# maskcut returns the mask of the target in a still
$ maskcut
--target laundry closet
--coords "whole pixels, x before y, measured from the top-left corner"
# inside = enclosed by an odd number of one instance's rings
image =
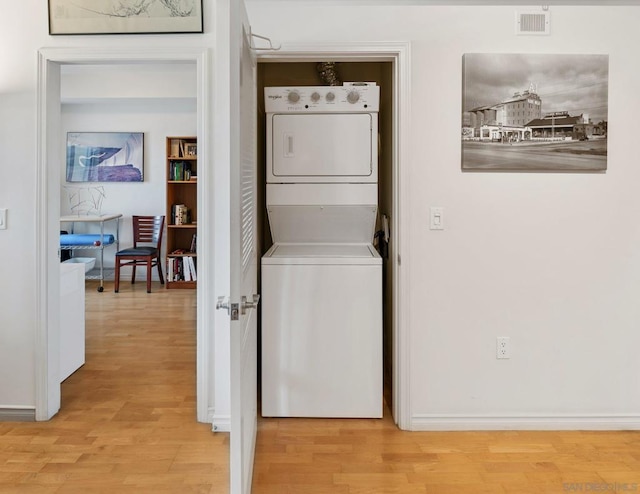
[[[259,279],[262,295],[260,343],[262,412],[264,416],[349,417],[380,417],[383,399],[391,407],[392,335],[392,266],[388,257],[387,234],[393,226],[392,139],[393,67],[391,62],[338,62],[334,64],[315,62],[267,62],[258,64],[258,205],[262,213],[258,223],[261,264]],[[329,134],[363,142],[343,149],[355,149],[353,157],[335,159],[336,166],[321,178],[316,171],[298,173],[300,169],[310,169],[305,156],[324,155],[326,163],[332,152],[324,146]],[[306,104],[297,98],[305,98],[314,110],[304,116],[294,114]],[[373,156],[372,173],[368,175],[364,167],[369,152]],[[369,137],[366,132],[367,125],[351,122],[372,122],[374,129]],[[282,165],[273,160],[274,152],[285,157]],[[290,162],[299,170],[276,169]],[[297,338],[306,331],[315,335],[311,338]],[[265,105],[265,87],[272,101]],[[283,104],[283,99],[295,100],[296,104]],[[343,121],[347,126],[344,130],[336,129]],[[303,187],[288,184],[303,181]],[[304,126],[314,130],[298,132]]]

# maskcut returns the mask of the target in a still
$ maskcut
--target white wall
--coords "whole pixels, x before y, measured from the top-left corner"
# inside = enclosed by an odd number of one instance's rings
[[[32,407],[34,403],[35,381],[33,355],[34,350],[35,306],[36,284],[34,244],[35,240],[35,105],[36,101],[35,84],[35,51],[40,42],[24,26],[39,25],[46,30],[46,8],[34,0],[10,6],[5,15],[0,16],[0,31],[2,39],[0,46],[0,147],[3,151],[0,166],[3,178],[0,182],[0,208],[8,208],[8,230],[0,230],[0,258],[12,261],[3,263],[0,279],[0,395],[0,405],[11,408]]]
[[[640,200],[635,129],[640,107],[636,83],[640,68],[635,46],[640,42],[638,7],[551,7],[551,37],[515,36],[515,7],[337,6],[333,3],[246,1],[254,32],[273,38],[276,43],[399,41],[411,41],[411,100],[410,157],[401,177],[407,194],[401,198],[407,230],[404,236],[402,272],[409,280],[407,324],[411,350],[411,411],[413,428],[590,427],[640,426],[640,361],[636,356],[640,343],[640,313],[637,300],[640,289]],[[460,169],[461,71],[462,54],[469,52],[610,54],[609,152],[607,174],[493,173],[462,173]],[[446,230],[429,231],[429,206],[444,206]],[[496,336],[511,337],[512,359],[496,361]]]
[[[33,135],[35,128],[35,92],[27,88],[8,88],[10,77],[4,73],[5,61],[0,63],[0,148],[4,150],[0,163],[0,208],[8,208],[7,230],[0,230],[0,258],[5,260],[0,269],[0,364],[0,405],[10,408],[32,407],[35,388],[35,377],[33,365],[35,314],[35,256],[34,252],[35,232],[35,139]]]

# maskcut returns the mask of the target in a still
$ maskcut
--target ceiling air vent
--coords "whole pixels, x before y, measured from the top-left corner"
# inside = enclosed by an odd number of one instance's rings
[[[538,11],[534,12],[516,12],[516,34],[521,35],[550,35],[550,21],[549,12],[547,11],[541,12]]]

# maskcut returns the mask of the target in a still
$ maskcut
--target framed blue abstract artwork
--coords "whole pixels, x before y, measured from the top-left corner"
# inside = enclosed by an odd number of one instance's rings
[[[69,132],[67,136],[66,157],[66,182],[143,182],[144,147],[144,134],[127,132]]]

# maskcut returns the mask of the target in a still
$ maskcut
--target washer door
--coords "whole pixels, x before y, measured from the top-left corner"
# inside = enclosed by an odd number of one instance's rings
[[[270,162],[269,174],[271,181],[280,182],[312,181],[356,179],[362,181],[377,180],[377,150],[373,129],[377,127],[376,114],[271,114],[272,137],[269,143],[268,158]]]

